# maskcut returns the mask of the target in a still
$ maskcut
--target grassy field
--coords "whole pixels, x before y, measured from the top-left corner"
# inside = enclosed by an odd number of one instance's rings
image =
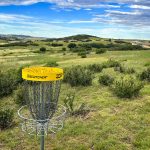
[[[48,150],[150,150],[150,84],[146,83],[138,98],[126,99],[122,99],[113,94],[109,87],[102,86],[98,82],[98,76],[104,72],[111,74],[116,77],[120,74],[114,71],[113,68],[107,68],[101,73],[96,73],[93,81],[92,86],[82,87],[83,86],[76,87],[72,87],[69,85],[63,83],[60,96],[59,102],[63,104],[63,100],[69,92],[75,92],[75,104],[77,107],[84,103],[89,107],[91,111],[83,117],[82,116],[74,117],[76,116],[67,117],[65,122],[64,129],[59,132],[55,135],[46,136],[45,148]],[[44,65],[51,60],[55,60],[61,68],[69,67],[77,65],[86,65],[96,63],[103,63],[110,59],[116,60],[129,67],[133,67],[136,71],[137,74],[146,68],[145,64],[150,63],[150,50],[134,51],[108,51],[103,54],[96,54],[93,52],[87,55],[87,58],[81,58],[77,54],[68,52],[65,55],[61,52],[52,54],[50,50],[43,54],[33,52],[38,50],[38,46],[34,51],[32,47],[25,48],[15,47],[13,48],[7,48],[0,51],[0,66],[1,70],[6,70],[12,68],[18,68],[23,65]],[[19,106],[15,104],[13,94],[10,95],[0,100],[0,108],[12,108],[15,112],[15,116],[14,125],[10,129],[2,130],[0,133],[0,150],[39,150],[39,137],[26,135],[22,132],[19,125],[20,121],[17,112]]]

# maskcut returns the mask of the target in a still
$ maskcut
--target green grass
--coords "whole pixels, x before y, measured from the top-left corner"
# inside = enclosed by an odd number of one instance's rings
[[[75,87],[73,88],[68,85],[63,83],[60,96],[60,103],[63,104],[63,100],[69,91],[75,91],[76,95],[75,105],[79,105],[85,103],[92,111],[84,117],[68,117],[65,122],[64,129],[56,134],[54,137],[50,136],[46,137],[45,148],[48,150],[114,150],[150,150],[150,119],[149,115],[150,111],[150,84],[146,84],[140,93],[140,97],[131,99],[121,99],[116,97],[108,87],[103,86],[98,84],[98,76],[102,73],[96,73],[92,86],[86,87]],[[5,70],[11,68],[15,68],[25,64],[36,65],[44,65],[51,60],[55,60],[59,65],[60,68],[69,67],[73,65],[86,65],[94,63],[101,63],[106,61],[111,58],[120,61],[121,63],[130,67],[134,67],[137,72],[140,72],[147,67],[144,65],[150,63],[150,51],[109,51],[105,54],[97,55],[93,53],[86,56],[88,57],[83,59],[76,55],[68,52],[64,55],[61,53],[52,53],[49,51],[44,54],[37,53],[33,53],[32,48],[18,49],[11,49],[3,51],[0,51],[0,69]],[[0,132],[0,149],[5,150],[31,150],[31,149],[35,150],[39,149],[39,139],[34,136],[30,136],[23,133],[20,128],[20,120],[17,114],[18,106],[14,103],[13,94],[0,100],[0,109],[5,108],[12,108],[16,112],[14,126],[11,128]],[[103,72],[112,74],[114,76],[119,76],[120,74],[110,69],[104,69]],[[39,43],[44,45],[43,42]],[[7,55],[3,55],[5,52]]]

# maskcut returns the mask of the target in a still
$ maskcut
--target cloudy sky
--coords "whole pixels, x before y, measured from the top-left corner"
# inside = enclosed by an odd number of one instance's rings
[[[20,34],[36,36],[45,37],[62,37],[70,35],[81,34],[88,34],[95,35],[100,37],[117,38],[145,39],[150,39],[150,0],[0,0],[0,34]]]

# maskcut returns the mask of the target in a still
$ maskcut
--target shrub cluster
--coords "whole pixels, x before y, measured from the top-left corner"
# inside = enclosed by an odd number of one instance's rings
[[[44,65],[47,67],[54,67],[58,66],[58,63],[56,61],[52,61],[52,60],[46,63],[48,64]]]
[[[25,42],[18,42],[5,44],[4,45],[0,45],[0,47],[6,47],[19,46],[32,46],[30,45],[34,46],[38,46],[38,44],[36,43],[30,42],[32,41],[29,41]]]
[[[93,72],[100,72],[104,69],[103,68],[102,64],[89,64],[91,65],[87,66],[88,69]]]
[[[119,71],[117,72],[123,73],[132,74],[136,72],[134,68],[127,68],[121,65],[119,66],[114,68],[114,71]]]
[[[65,52],[67,50],[66,47],[63,47],[62,50],[62,52]]]
[[[147,64],[146,62],[144,66],[149,67],[150,67],[150,62],[147,62]]]
[[[22,68],[24,67],[20,67],[18,70],[12,69],[11,69],[6,72],[0,72],[0,90],[1,88],[0,93],[0,97],[6,96],[12,93],[13,90],[16,89],[17,86],[20,82],[21,84],[23,80],[22,77]]]
[[[104,49],[96,49],[96,52],[94,53],[98,54],[102,54],[106,52],[106,49],[102,48]]]
[[[78,86],[82,85],[83,86],[87,86],[92,84],[92,75],[91,71],[90,71],[84,67],[80,66],[74,66],[76,67],[72,67],[65,70],[64,81],[64,82],[68,83],[72,86]]]
[[[24,98],[24,91],[25,93],[23,86],[21,85],[19,85],[17,89],[16,91],[15,89],[14,96],[14,100],[16,104],[22,106],[26,104],[26,102]]]
[[[105,68],[116,67],[121,66],[120,62],[113,60],[109,59],[111,60],[108,60],[108,61],[101,64],[91,64],[87,66],[87,70],[88,69],[93,72],[100,72]]]
[[[121,66],[120,62],[116,61],[112,59],[107,60],[109,61],[103,63],[102,66],[103,64],[103,68],[107,68],[116,67],[120,67]]]
[[[61,43],[52,43],[51,46],[56,47],[63,46],[63,44]]]
[[[11,70],[13,69],[9,70],[10,71],[3,73],[5,72],[0,72],[0,90],[1,88],[0,93],[0,97],[6,96],[11,93],[12,93],[12,92],[16,87],[17,83],[16,70]]]
[[[119,43],[119,42],[116,44],[111,43],[106,45],[105,45],[101,43],[95,42],[90,42],[92,43],[88,43],[86,44],[92,48],[101,49],[105,48],[103,49],[107,48],[109,50],[140,50],[144,49],[142,46],[138,45],[133,45],[130,43],[121,43],[123,42]]]
[[[118,79],[115,80],[113,85],[112,88],[114,92],[118,97],[125,98],[130,98],[138,96],[140,91],[143,87],[143,84],[135,78],[132,76],[126,76],[122,77]]]
[[[74,43],[69,43],[68,46],[69,49],[71,50],[77,47],[78,46]]]
[[[83,102],[82,104],[78,106],[74,104],[75,98],[75,94],[74,93],[70,93],[68,94],[67,94],[66,98],[64,100],[64,104],[67,109],[68,114],[72,116],[80,116],[78,115],[83,116],[84,116],[90,112],[90,110]]]
[[[87,57],[86,54],[87,54],[86,51],[82,51],[77,54],[80,56],[82,57],[80,58],[86,58]]]
[[[8,109],[4,110],[0,110],[0,129],[2,130],[11,126],[13,121],[14,113],[12,110]]]
[[[82,54],[81,57],[82,58],[86,58],[88,56],[86,54]]]
[[[106,86],[109,86],[113,83],[114,79],[111,75],[106,74],[102,74],[104,75],[99,76],[99,83]]]
[[[40,52],[44,52],[42,53],[46,52],[46,48],[45,47],[41,47],[40,50]]]
[[[149,67],[145,70],[139,75],[141,80],[145,80],[149,82],[150,82],[150,67]]]
[[[92,47],[88,44],[84,44],[86,43],[82,44],[79,44],[79,48],[80,47],[86,51],[91,51],[92,49]]]

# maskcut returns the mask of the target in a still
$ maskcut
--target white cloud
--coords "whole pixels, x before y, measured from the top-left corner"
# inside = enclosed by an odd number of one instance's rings
[[[61,7],[72,8],[99,8],[103,7],[112,8],[117,8],[121,6],[112,5],[108,4],[99,4],[104,1],[100,0],[93,0],[95,1],[89,0],[86,1],[82,0],[78,1],[80,0],[12,0],[14,1],[10,0],[1,0],[0,2],[0,6],[9,5],[29,5],[34,4],[40,2],[42,2],[55,3],[58,7],[63,8]]]
[[[23,15],[9,14],[0,13],[0,22],[3,22],[14,23],[12,22],[16,23],[21,21],[22,22],[26,20],[32,19],[32,17]]]
[[[93,9],[89,8],[85,8],[84,10],[91,11]]]
[[[111,10],[107,10],[105,11],[111,14],[114,13],[115,14],[128,15],[140,15],[142,13],[138,11],[127,12],[123,11]]]
[[[150,7],[149,6],[137,5],[131,5],[128,7],[136,9],[146,9],[146,10],[150,9]]]
[[[87,15],[92,12],[94,17],[88,20],[84,19],[84,15],[82,19],[71,20],[65,21],[56,20],[48,21],[41,20],[37,18],[33,18],[29,16],[10,14],[4,14],[0,13],[0,32],[2,33],[4,32],[2,29],[6,28],[5,32],[12,32],[16,33],[20,32],[21,33],[26,32],[24,33],[28,34],[30,30],[30,35],[35,34],[45,36],[51,36],[51,34],[58,37],[62,35],[62,36],[81,33],[95,34],[106,35],[105,37],[109,36],[121,35],[115,30],[106,28],[100,31],[93,28],[93,29],[83,28],[84,24],[85,24],[92,23],[91,28],[95,25],[97,29],[99,24],[100,28],[102,24],[113,25],[123,25],[131,28],[133,27],[138,29],[130,31],[124,28],[117,31],[120,32],[123,34],[127,34],[129,32],[128,36],[132,37],[141,35],[142,38],[145,33],[145,36],[149,37],[150,29],[148,28],[150,25],[150,15],[149,11],[150,7],[150,0],[0,0],[0,6],[5,5],[29,5],[34,4],[39,2],[43,2],[54,3],[53,8],[49,8],[58,11],[63,10],[68,11],[72,11],[73,9],[78,10],[82,9],[84,10],[91,11]],[[97,9],[102,8],[106,11],[103,13],[95,14],[96,12],[92,11],[93,9]],[[110,5],[109,1],[110,2],[117,3],[117,5]],[[74,24],[83,24],[80,28],[78,25],[72,25]],[[71,26],[73,27],[65,27],[66,25]],[[124,10],[124,7],[129,8]],[[142,33],[140,32],[142,29]],[[6,26],[5,28],[4,23]]]
[[[104,15],[99,14],[92,16],[94,17],[93,20],[97,20],[95,21],[102,23],[117,24],[121,24],[129,26],[139,27],[150,26],[150,20],[149,22],[150,16],[150,15],[148,11],[147,10],[143,10],[135,9],[137,10],[127,11],[110,10],[106,10]]]
[[[137,5],[146,6],[142,8],[147,9],[150,5],[150,1],[148,0],[1,0],[0,3],[1,7],[3,5],[30,5],[35,3],[42,2],[54,3],[59,6],[67,6],[65,7],[71,6],[73,7],[77,5],[82,7],[83,5],[83,7],[87,6],[88,8],[88,6],[92,7],[94,6],[95,8],[95,5],[99,5],[101,2],[101,4],[104,3],[110,7],[120,7],[115,5],[110,5],[107,3],[112,2],[120,4],[128,4],[133,5],[133,7],[139,6]]]
[[[87,28],[82,28],[78,27],[72,28],[74,27],[67,27],[63,24],[68,22],[53,20],[55,21],[44,21],[36,18],[28,17],[30,16],[18,15],[0,14],[0,33],[11,34],[23,34],[35,36],[52,37],[59,37],[66,36],[74,34],[78,34],[91,33],[91,29]]]
[[[97,21],[91,20],[75,20],[67,22],[67,23],[71,24],[75,24],[88,23],[95,23]]]

